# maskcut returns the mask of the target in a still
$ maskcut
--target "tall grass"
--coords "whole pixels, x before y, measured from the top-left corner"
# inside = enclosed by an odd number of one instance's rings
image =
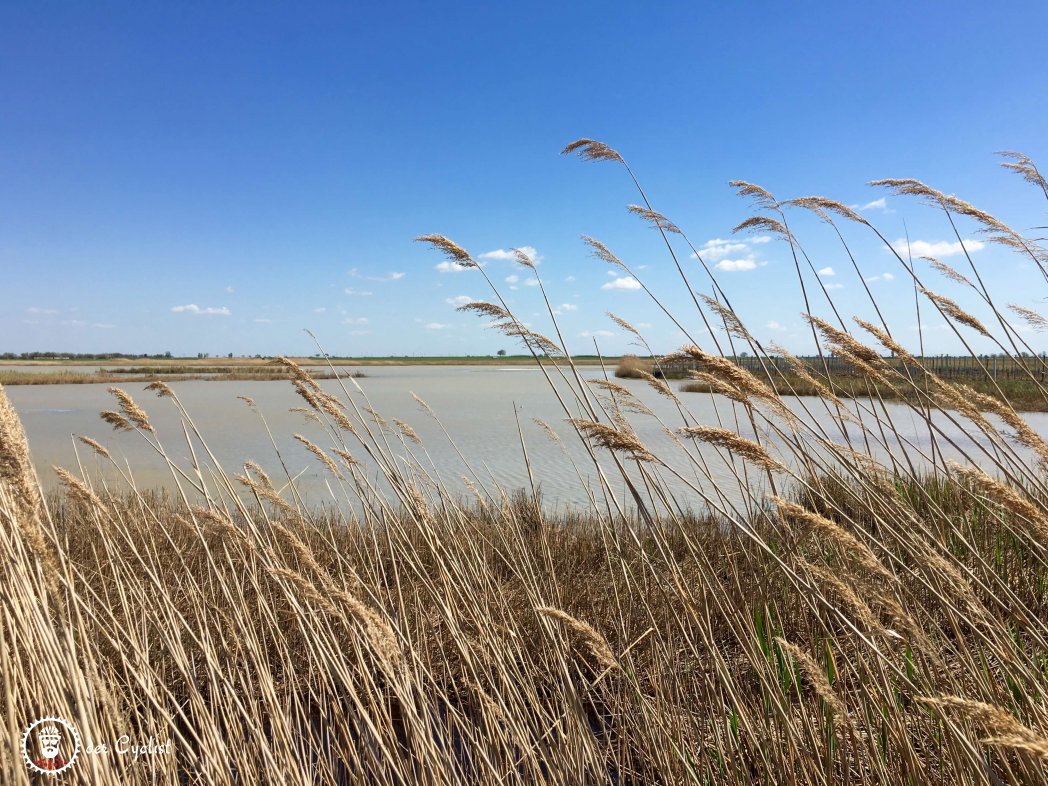
[[[588,510],[553,516],[538,495],[544,467],[531,464],[523,427],[519,441],[532,487],[520,492],[491,487],[473,465],[463,480],[475,495],[465,500],[442,483],[428,451],[455,447],[422,445],[410,425],[378,411],[355,379],[322,387],[297,363],[285,362],[291,382],[317,420],[312,438],[296,434],[328,475],[334,506],[307,506],[290,471],[271,478],[250,460],[239,470],[221,468],[174,389],[159,381],[147,386],[182,418],[182,434],[157,434],[141,404],[119,388],[105,422],[137,434],[169,461],[170,492],[145,491],[99,441],[80,443],[126,477],[121,487],[107,485],[80,466],[61,471],[63,497],[43,499],[19,421],[0,389],[0,643],[4,724],[11,744],[0,747],[4,783],[31,781],[16,744],[31,719],[52,714],[76,724],[85,743],[113,742],[123,735],[172,741],[169,753],[139,757],[83,753],[66,776],[86,783],[364,783],[1043,784],[1048,760],[1048,487],[1048,445],[1002,397],[979,394],[929,373],[883,322],[810,316],[820,352],[844,357],[871,380],[870,397],[844,399],[831,372],[816,379],[800,361],[790,367],[818,396],[794,400],[783,393],[778,363],[752,373],[725,359],[742,350],[769,359],[688,237],[639,193],[643,205],[630,208],[659,232],[688,292],[697,290],[682,261],[695,252],[706,296],[694,298],[695,314],[666,314],[693,342],[660,362],[701,361],[717,422],[701,422],[663,381],[645,372],[639,376],[675,405],[666,444],[644,444],[633,423],[656,416],[621,383],[584,378],[567,352],[551,301],[547,335],[522,323],[465,248],[437,234],[422,238],[491,285],[492,298],[464,306],[523,342],[554,390],[571,433],[585,445],[588,464],[574,469],[601,478]],[[883,235],[848,207],[821,197],[780,201],[758,185],[738,183],[759,211],[739,226],[774,233],[790,252],[807,312],[820,283],[790,225],[788,210],[813,211],[829,224]],[[1027,349],[1025,338],[983,285],[974,264],[964,291],[990,318],[984,322],[930,288],[907,259],[895,257],[923,299],[960,337],[987,334],[1013,359]],[[1031,288],[1046,274],[1044,249],[977,208],[911,180],[885,184],[943,210],[951,222],[970,221],[1032,263]],[[917,439],[879,399],[877,385],[898,388],[924,435]],[[630,169],[617,151],[582,139],[565,150]],[[711,449],[723,455],[735,472],[737,489],[717,485],[704,458]],[[587,239],[597,257],[634,275],[661,308],[658,295],[603,243]],[[1009,159],[1028,180],[1040,177],[1029,158]],[[517,259],[546,295],[538,269],[523,252]],[[1021,308],[1017,316],[1044,327],[1042,316]],[[874,448],[888,450],[887,465],[871,458]],[[884,348],[904,362],[886,363]]]

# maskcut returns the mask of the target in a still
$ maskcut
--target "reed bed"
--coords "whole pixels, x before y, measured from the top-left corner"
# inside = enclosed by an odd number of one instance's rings
[[[589,383],[566,351],[552,306],[546,333],[518,320],[493,284],[491,299],[464,306],[524,345],[562,403],[566,429],[588,449],[584,471],[602,479],[589,509],[553,515],[538,493],[544,467],[530,463],[524,428],[519,441],[532,486],[521,491],[493,487],[470,464],[467,500],[440,483],[428,452],[456,448],[422,443],[409,423],[374,408],[365,384],[341,377],[335,394],[292,360],[283,369],[314,418],[310,435],[295,435],[329,476],[330,505],[306,505],[290,472],[272,478],[247,456],[242,469],[219,466],[173,387],[156,380],[150,407],[118,388],[103,421],[146,440],[171,466],[171,489],[145,491],[99,440],[83,437],[81,466],[62,469],[63,495],[43,498],[19,421],[0,388],[0,641],[5,723],[10,741],[35,717],[69,719],[86,742],[155,737],[171,742],[166,752],[134,757],[83,752],[65,776],[84,783],[511,784],[1044,784],[1048,771],[1048,486],[1048,446],[1008,401],[934,376],[882,322],[809,315],[821,351],[845,358],[871,381],[868,397],[849,397],[832,372],[816,378],[799,360],[790,372],[815,392],[800,407],[831,416],[809,419],[787,404],[775,359],[791,356],[755,342],[710,267],[680,263],[693,248],[683,229],[654,210],[643,191],[632,211],[660,233],[688,292],[705,286],[692,314],[665,314],[695,341],[652,365],[701,361],[717,421],[701,422],[666,383],[643,368],[637,375],[674,403],[678,421],[662,423],[672,450],[694,463],[693,476],[636,435],[635,419],[655,417],[630,389],[609,379]],[[739,226],[774,233],[794,256],[803,298],[819,284],[787,217],[804,209],[850,231],[877,232],[862,216],[822,196],[780,201],[758,185],[736,184],[758,211]],[[968,289],[985,321],[928,288],[905,259],[896,258],[925,299],[963,339],[972,331],[994,337],[1005,354],[1027,352],[1023,333],[979,282]],[[1047,280],[1045,250],[985,212],[915,181],[892,180],[883,185],[985,229],[988,237],[1031,260],[1031,288]],[[927,432],[919,441],[896,424],[877,391],[886,387],[909,392],[901,399]],[[491,284],[464,247],[438,234],[419,238]],[[702,450],[721,452],[737,473],[734,493],[712,482]],[[578,140],[564,151],[629,169],[618,152],[594,140]],[[0,746],[4,783],[32,782],[16,745]],[[175,407],[185,427],[180,434],[158,434],[149,419],[152,406]],[[947,460],[944,419],[972,439],[963,461]],[[125,477],[119,486],[85,470],[89,453]],[[637,274],[600,241],[587,239],[598,259]],[[743,349],[770,362],[755,372],[729,361]],[[1039,174],[1028,158],[1007,159],[1028,180]],[[517,261],[546,294],[537,267],[522,252]],[[887,465],[870,457],[873,445],[891,447]],[[904,362],[884,363],[886,349]]]

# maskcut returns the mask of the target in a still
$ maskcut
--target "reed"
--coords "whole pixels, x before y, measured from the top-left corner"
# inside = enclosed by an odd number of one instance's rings
[[[118,388],[103,421],[147,441],[171,467],[171,489],[144,490],[101,440],[75,442],[106,474],[61,467],[62,493],[42,496],[19,421],[0,387],[0,650],[4,725],[14,743],[32,718],[53,714],[74,723],[86,743],[157,737],[171,741],[169,753],[137,758],[83,753],[71,773],[89,783],[504,784],[1043,784],[1048,776],[1048,500],[1044,442],[991,371],[965,388],[941,377],[880,320],[860,321],[864,335],[804,305],[822,354],[844,356],[864,376],[809,365],[756,342],[711,269],[697,267],[710,289],[694,300],[695,313],[667,315],[690,339],[675,357],[703,363],[696,383],[714,400],[717,423],[704,423],[653,373],[662,361],[626,360],[638,382],[587,381],[565,346],[552,307],[549,328],[526,328],[467,249],[440,234],[421,237],[491,288],[490,299],[469,308],[523,343],[564,410],[561,428],[540,421],[545,440],[579,439],[584,461],[570,461],[592,504],[564,512],[541,504],[542,467],[519,439],[531,486],[524,492],[492,485],[446,431],[447,445],[429,446],[398,413],[382,413],[363,383],[343,375],[322,387],[312,369],[292,360],[281,364],[310,417],[299,441],[324,470],[330,503],[309,507],[291,471],[268,474],[248,456],[242,470],[220,466],[173,384],[153,383],[147,405]],[[900,258],[915,287],[961,336],[986,332],[1026,377],[1027,396],[1044,398],[1039,365],[973,268],[963,285],[972,303],[933,293]],[[825,196],[780,202],[765,188],[740,181],[736,186],[758,211],[739,228],[769,231],[795,256],[804,300],[818,283],[788,213],[798,208],[879,238],[876,228]],[[914,180],[890,180],[883,184],[1007,239],[999,245],[1036,262],[1044,250],[984,211]],[[687,228],[657,212],[640,186],[637,214],[661,235],[690,292]],[[464,463],[468,500],[440,481],[428,456],[437,448],[455,450]],[[0,746],[0,779],[13,785],[33,782],[16,744]],[[565,148],[585,160],[630,170],[623,155],[586,138]],[[881,400],[890,390],[926,434],[915,441]],[[183,427],[171,435],[154,431],[153,407],[173,407]],[[1009,166],[1041,192],[1044,182],[1030,158],[1010,153]],[[711,450],[727,462],[734,485],[709,470]],[[678,420],[661,420],[642,395],[659,397]],[[597,241],[586,239],[602,260],[631,269]],[[525,256],[517,260],[546,296],[539,269]],[[664,440],[645,443],[641,424],[651,419]],[[898,352],[894,361],[866,343],[865,333]],[[890,447],[886,464],[872,457],[871,446]],[[734,362],[743,350],[756,360],[744,369]]]

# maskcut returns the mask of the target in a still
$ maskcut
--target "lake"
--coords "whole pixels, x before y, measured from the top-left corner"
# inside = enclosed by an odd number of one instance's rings
[[[368,377],[357,381],[372,406],[386,419],[400,418],[416,432],[422,444],[400,444],[392,428],[386,437],[404,459],[414,457],[456,492],[467,493],[461,476],[475,474],[486,488],[521,489],[530,485],[516,424],[519,418],[535,478],[549,509],[589,506],[589,493],[600,493],[595,469],[540,369],[529,367],[453,366],[374,366],[367,369]],[[275,481],[284,474],[276,449],[309,502],[333,502],[328,483],[337,488],[333,500],[346,499],[323,466],[292,435],[300,433],[328,450],[332,443],[324,428],[289,409],[306,406],[288,382],[281,381],[184,381],[172,385],[217,459],[229,474],[241,473],[244,461],[257,461]],[[172,474],[155,450],[139,433],[116,432],[99,418],[99,411],[118,408],[106,384],[11,386],[5,389],[25,426],[35,464],[46,488],[56,485],[53,464],[77,471],[76,448],[85,469],[91,477],[119,484],[121,474],[71,435],[86,435],[106,445],[121,466],[131,465],[138,487],[173,486]],[[666,433],[664,425],[676,429],[685,424],[675,404],[639,380],[614,380],[626,387],[658,417],[631,413],[630,420],[642,440],[706,494],[727,504],[741,500],[740,483],[766,484],[766,476],[737,462],[734,466],[710,446],[690,447],[707,464],[708,476],[694,467]],[[179,464],[189,468],[191,455],[173,402],[144,391],[142,382],[123,386],[148,413],[165,451]],[[695,422],[736,428],[729,401],[706,394],[679,394]],[[913,444],[907,449],[918,465],[926,463],[918,454],[930,446],[927,426],[903,403],[885,405],[899,432]],[[792,399],[791,408],[801,414],[807,406],[815,413],[810,417],[840,438],[840,433],[818,398]],[[939,414],[936,419],[958,445],[947,453],[955,458],[977,446]],[[669,478],[669,483],[693,509],[702,507],[701,497],[681,481]],[[618,495],[625,499],[624,484],[605,452],[597,451]],[[347,434],[348,449],[375,477],[377,469]],[[1048,435],[1048,413],[1033,413],[1026,416],[1039,433]],[[439,424],[412,398],[413,393],[429,404],[455,442],[452,446]],[[545,420],[562,438],[555,443],[532,418]],[[346,386],[359,408],[369,404],[349,380]],[[338,380],[320,381],[324,390],[341,395]],[[601,379],[601,369],[592,367],[580,370],[585,379]],[[889,451],[872,443],[869,450],[881,460],[888,460]],[[236,397],[245,395],[256,401],[257,413]],[[893,443],[890,453],[901,460],[902,448]],[[850,402],[849,407],[869,406],[868,402]],[[196,443],[197,456],[205,455]]]

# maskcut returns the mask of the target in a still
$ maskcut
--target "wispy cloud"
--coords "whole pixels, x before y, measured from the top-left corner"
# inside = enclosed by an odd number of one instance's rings
[[[611,290],[632,291],[641,289],[641,285],[636,279],[631,276],[618,277],[611,281],[602,285],[601,290]]]
[[[451,326],[445,323],[434,322],[430,322],[425,325],[425,329],[433,331],[443,330]]]
[[[467,295],[459,295],[457,296],[447,298],[445,302],[454,307],[458,308],[468,303],[472,302],[476,299]]]
[[[869,283],[881,281],[890,282],[894,280],[895,276],[889,272],[884,273],[871,276],[865,278],[865,281]]]
[[[325,313],[328,309],[325,307],[319,307],[313,309],[313,312],[319,314]]]
[[[228,307],[201,307],[195,304],[175,305],[170,310],[174,313],[185,313],[197,315],[214,315],[229,316],[231,313]]]
[[[373,295],[373,292],[368,290],[357,290],[351,287],[347,287],[344,291],[346,295],[355,296],[367,297]]]
[[[899,255],[905,257],[909,254],[915,257],[928,256],[939,258],[944,258],[962,254],[966,249],[969,254],[982,250],[985,246],[985,242],[972,239],[965,239],[961,241],[941,241],[931,242],[919,240],[908,241],[904,238],[900,238],[891,245]]]
[[[233,294],[235,291],[233,287],[231,286],[227,286],[224,291],[228,294]]]
[[[258,323],[267,324],[272,322],[272,319],[268,318],[261,317],[253,319],[253,323]]]
[[[567,283],[573,283],[576,281],[576,277],[572,275],[568,275],[570,276],[565,277],[564,281]]]
[[[716,264],[714,268],[727,272],[732,272],[747,271],[755,269],[758,264],[754,258],[745,258],[743,259],[724,259]]]
[[[518,275],[512,274],[505,278],[505,282],[511,284],[516,284],[520,280]]]
[[[369,323],[369,319],[366,317],[347,317],[341,320],[342,324],[351,325],[365,325]]]
[[[378,276],[362,274],[357,268],[352,268],[349,273],[352,277],[364,280],[379,282],[386,282],[397,281],[405,277],[406,273],[402,272],[391,272],[387,274]]]
[[[836,275],[834,269],[830,266],[817,270],[817,274],[822,277],[831,277]]]
[[[837,290],[845,288],[845,285],[841,283],[828,283],[824,285],[826,290]]]
[[[607,330],[596,330],[594,331],[584,331],[579,334],[582,337],[612,337],[616,334]]]
[[[774,320],[767,321],[766,328],[777,331],[782,331],[786,329],[783,325],[778,322]]]
[[[479,254],[477,258],[482,260],[503,261],[515,261],[516,257],[513,253],[513,249],[501,249],[501,248]],[[517,249],[529,257],[533,263],[540,264],[543,258],[534,246],[521,246]]]
[[[27,313],[37,315],[53,315],[58,313],[58,309],[35,307],[36,306],[25,309]]]
[[[558,306],[554,307],[553,312],[555,315],[559,315],[565,312],[576,311],[578,310],[578,306],[574,304],[569,303],[565,303]]]
[[[854,206],[860,211],[879,210],[888,211],[886,198],[882,197],[871,201],[859,206]]]

